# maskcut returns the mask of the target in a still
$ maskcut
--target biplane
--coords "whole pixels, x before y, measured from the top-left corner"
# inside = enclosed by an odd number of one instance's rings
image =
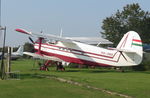
[[[16,31],[26,34],[30,36],[33,36],[38,38],[38,40],[34,42],[30,37],[30,40],[34,43],[34,47],[37,52],[33,53],[27,52],[24,53],[26,54],[34,57],[61,62],[66,62],[65,64],[73,63],[85,65],[94,66],[102,66],[107,67],[112,66],[116,67],[131,66],[139,65],[141,63],[143,56],[143,51],[142,42],[140,36],[134,31],[130,31],[125,34],[119,43],[116,48],[108,48],[108,49],[93,45],[90,45],[93,43],[98,40],[98,38],[76,37],[65,37],[48,34],[41,33],[37,33],[29,32],[23,29],[16,29]],[[99,43],[99,44],[104,43],[111,43],[107,40],[101,40]]]

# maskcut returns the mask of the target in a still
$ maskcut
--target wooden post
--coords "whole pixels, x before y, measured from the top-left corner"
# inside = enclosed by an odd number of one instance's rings
[[[6,72],[11,72],[11,47],[8,47],[7,62],[7,68]]]
[[[2,54],[2,56],[1,60],[2,58],[1,63],[1,70],[0,75],[1,73],[1,78],[3,81],[6,77],[5,67],[4,58],[5,52],[4,54],[5,50],[4,52],[5,48],[5,44],[6,36],[6,28],[7,27],[3,28],[0,26],[1,27],[0,30],[4,30],[4,34],[3,45]]]

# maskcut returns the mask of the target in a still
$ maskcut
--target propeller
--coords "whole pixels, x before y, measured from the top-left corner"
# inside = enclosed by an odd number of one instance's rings
[[[35,43],[31,37],[29,37],[29,39],[34,45]]]

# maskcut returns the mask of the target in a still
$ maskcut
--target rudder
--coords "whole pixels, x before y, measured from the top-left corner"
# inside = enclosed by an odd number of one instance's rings
[[[133,62],[133,65],[137,65],[141,63],[143,56],[143,51],[142,42],[140,37],[139,34],[134,31],[130,31],[126,33],[123,37],[119,43],[117,47],[118,51],[120,48],[120,50],[133,51],[133,53],[129,52],[124,52],[130,59],[131,60],[128,60]]]

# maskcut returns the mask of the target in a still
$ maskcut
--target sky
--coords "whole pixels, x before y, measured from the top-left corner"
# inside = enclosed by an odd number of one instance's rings
[[[124,6],[128,4],[137,3],[139,3],[140,7],[145,11],[150,11],[150,0],[1,0],[1,24],[4,28],[5,25],[7,29],[6,44],[8,46],[16,47],[17,46],[22,45],[26,42],[29,42],[28,36],[24,34],[19,33],[14,30],[17,28],[22,28],[32,32],[39,32],[43,31],[43,33],[45,33],[59,35],[62,27],[63,35],[64,36],[81,36],[83,37],[88,36],[97,37],[101,37],[100,31],[102,31],[101,27],[103,21],[106,17],[110,17],[111,15],[115,14],[117,10],[122,10]],[[2,43],[2,36],[0,33],[0,46]]]

